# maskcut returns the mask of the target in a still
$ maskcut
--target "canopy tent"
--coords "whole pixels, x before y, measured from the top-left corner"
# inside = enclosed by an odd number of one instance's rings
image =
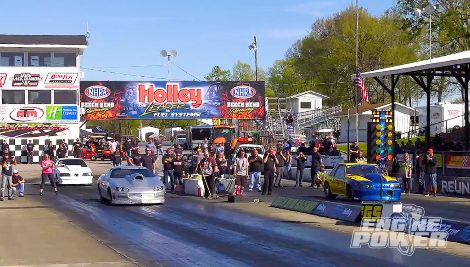
[[[373,78],[391,97],[392,107],[392,111],[395,111],[395,90],[401,76],[409,76],[423,89],[426,94],[426,108],[427,112],[426,119],[426,128],[425,135],[426,145],[430,146],[430,135],[431,113],[430,109],[431,103],[431,89],[432,83],[435,77],[452,77],[456,79],[463,89],[464,93],[464,101],[465,107],[464,116],[465,138],[465,146],[466,150],[470,150],[469,137],[470,133],[468,113],[469,113],[469,97],[468,92],[470,77],[470,50],[436,58],[387,68],[361,73],[362,78]],[[386,81],[388,77],[389,82]]]

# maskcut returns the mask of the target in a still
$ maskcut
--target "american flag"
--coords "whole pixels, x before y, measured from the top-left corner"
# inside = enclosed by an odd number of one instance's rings
[[[366,87],[365,86],[364,81],[360,75],[357,75],[355,79],[355,83],[359,90],[360,90],[361,98],[362,101],[369,102],[369,99]]]

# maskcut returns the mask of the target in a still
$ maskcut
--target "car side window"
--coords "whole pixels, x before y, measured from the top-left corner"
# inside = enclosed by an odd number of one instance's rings
[[[335,176],[336,172],[338,168],[338,165],[336,166],[331,170],[330,174],[331,176]]]
[[[333,175],[338,179],[344,179],[345,175],[345,169],[343,165],[342,165],[338,166],[338,167],[335,174]]]

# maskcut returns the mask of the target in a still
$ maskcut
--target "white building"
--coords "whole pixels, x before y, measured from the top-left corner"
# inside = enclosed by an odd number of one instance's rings
[[[322,109],[322,102],[324,98],[328,98],[327,96],[311,91],[306,91],[295,95],[289,96],[287,99],[287,108],[291,110],[293,114],[314,110]]]
[[[39,162],[39,158],[42,154],[46,145],[50,142],[54,145],[58,145],[62,139],[66,140],[70,151],[74,140],[79,137],[79,111],[78,107],[80,79],[80,57],[87,46],[86,36],[82,35],[0,35],[0,139],[4,140],[9,143],[10,151],[15,151],[18,162],[26,162],[25,145],[32,139],[35,146],[34,157],[34,162]]]
[[[359,106],[358,119],[358,137],[359,142],[367,142],[367,123],[372,121],[372,109],[383,110],[391,110],[391,104],[385,104],[367,104]],[[394,117],[395,121],[394,126],[396,132],[406,133],[412,130],[411,125],[411,116],[414,116],[416,111],[412,108],[396,102],[395,105],[395,112]],[[341,124],[339,142],[343,143],[347,142],[348,136],[348,109],[338,114],[340,121],[340,126]],[[351,108],[349,111],[349,136],[350,142],[356,140],[356,108]]]
[[[447,132],[447,129],[451,129],[455,126],[463,127],[464,123],[464,111],[465,109],[464,104],[460,104],[444,103],[443,102],[432,104],[430,108],[431,114],[431,123],[430,132],[431,136],[435,135],[440,133]],[[417,108],[419,115],[419,128],[424,130],[426,126],[427,118],[427,111],[425,106],[423,107],[419,107]]]

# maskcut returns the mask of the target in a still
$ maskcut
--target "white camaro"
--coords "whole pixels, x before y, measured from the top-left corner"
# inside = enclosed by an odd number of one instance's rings
[[[98,186],[98,193],[102,202],[107,202],[111,204],[165,204],[165,192],[164,185],[160,178],[144,167],[134,166],[126,166],[122,166],[114,167],[106,173],[100,176],[97,182]]]
[[[93,183],[93,175],[91,170],[83,159],[75,158],[63,158],[56,161],[56,166],[53,171],[56,178],[56,183],[63,185],[77,184],[77,185],[81,184],[92,185]]]

